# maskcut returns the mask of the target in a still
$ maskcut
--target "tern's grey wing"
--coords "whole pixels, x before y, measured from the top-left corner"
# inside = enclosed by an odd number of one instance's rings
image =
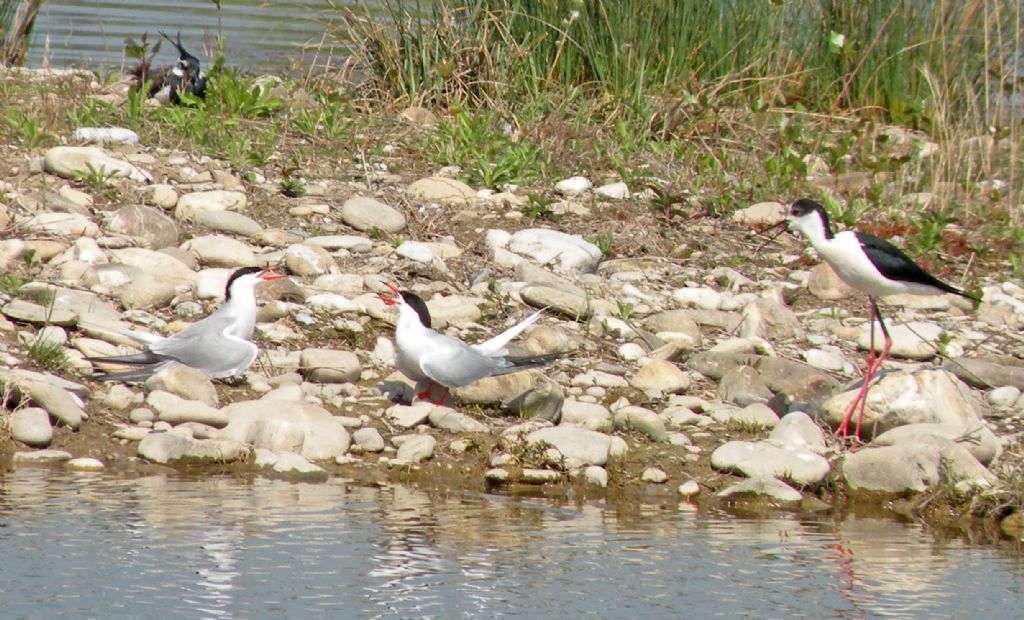
[[[429,378],[442,385],[449,387],[462,387],[490,375],[496,370],[508,364],[503,359],[489,357],[461,342],[450,338],[446,345],[424,356],[420,362],[420,367]]]
[[[483,342],[471,346],[475,349],[487,355],[507,355],[507,351],[504,347],[513,339],[539,318],[543,310],[538,310],[519,323],[499,334]]]
[[[182,331],[150,346],[149,349],[154,353],[174,359],[186,365],[199,369],[214,378],[233,375],[242,371],[250,365],[258,353],[258,349],[255,344],[235,338],[227,338],[223,332],[234,323],[231,316],[218,316],[214,314]]]

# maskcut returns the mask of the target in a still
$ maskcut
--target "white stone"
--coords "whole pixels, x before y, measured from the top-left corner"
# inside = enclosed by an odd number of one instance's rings
[[[436,447],[436,441],[431,435],[416,435],[404,441],[399,447],[396,454],[396,459],[406,462],[413,463],[418,463],[432,458]]]
[[[751,478],[766,476],[786,479],[798,485],[812,485],[821,482],[830,472],[829,462],[823,457],[807,450],[784,448],[764,442],[729,441],[716,449],[711,456],[711,466],[718,471],[739,472]]]
[[[581,176],[574,176],[562,180],[556,183],[555,190],[559,193],[565,195],[575,195],[584,192],[592,187],[591,181],[585,177]]]
[[[81,175],[100,173],[121,177],[126,177],[134,181],[149,182],[153,179],[149,174],[126,161],[115,157],[98,147],[57,146],[50,149],[44,155],[43,168],[48,172],[69,179],[76,179]]]
[[[246,195],[241,191],[218,190],[195,192],[181,196],[176,203],[175,216],[179,221],[193,221],[201,214],[208,211],[226,210],[233,211],[244,211],[248,204]]]
[[[9,429],[12,437],[16,440],[33,447],[47,447],[53,439],[53,431],[48,414],[44,409],[36,407],[29,407],[15,410],[8,419]]]
[[[713,289],[701,287],[685,287],[673,291],[672,296],[674,300],[684,307],[695,307],[707,310],[717,310],[722,306],[723,298],[722,294]]]
[[[84,236],[89,237],[96,237],[99,232],[99,227],[86,216],[81,214],[73,213],[46,212],[35,215],[23,221],[22,225],[29,231],[54,235],[74,237]]]
[[[436,257],[433,251],[427,244],[416,241],[404,241],[396,250],[397,255],[417,262],[426,263],[431,263]]]
[[[601,433],[571,426],[559,426],[539,429],[530,433],[526,437],[526,444],[531,445],[548,444],[555,448],[565,458],[565,467],[571,469],[587,465],[605,465],[612,455],[613,449],[612,437]]]
[[[627,184],[623,182],[616,182],[603,185],[595,189],[594,193],[609,199],[620,200],[625,199],[630,197],[630,192]]]
[[[917,321],[886,326],[894,343],[889,355],[896,357],[919,360],[934,358],[938,353],[938,348],[944,329],[936,323]],[[870,347],[871,331],[865,323],[857,339],[857,347],[866,350]],[[884,336],[877,322],[873,322],[875,350],[880,353],[884,344]]]
[[[302,429],[304,438],[301,455],[310,460],[332,459],[345,455],[350,445],[351,439],[348,432],[342,423],[329,412],[322,408],[307,402],[295,402],[282,406],[281,402],[272,400],[244,401],[229,405],[222,410],[229,420],[229,425],[220,431],[220,437],[241,442],[248,442],[250,436],[259,429],[254,425],[260,420],[279,420],[291,423]]]
[[[560,269],[567,272],[589,273],[594,271],[602,258],[600,248],[576,235],[571,235],[551,229],[522,229],[513,234],[509,242],[508,249],[532,259],[542,265],[557,264]]]

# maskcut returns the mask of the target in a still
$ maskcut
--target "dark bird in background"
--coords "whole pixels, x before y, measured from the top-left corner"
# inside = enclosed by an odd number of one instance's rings
[[[177,104],[181,103],[180,93],[184,92],[199,98],[205,98],[207,78],[201,68],[199,59],[188,52],[181,43],[180,30],[177,34],[177,40],[172,39],[161,30],[160,35],[167,39],[180,52],[176,65],[169,67],[162,67],[155,70],[150,69],[152,58],[160,49],[160,40],[153,46],[151,54],[147,56],[145,47],[146,35],[141,35],[141,45],[130,41],[127,48],[129,53],[140,57],[140,62],[132,71],[140,88],[150,81],[147,96],[164,103]]]

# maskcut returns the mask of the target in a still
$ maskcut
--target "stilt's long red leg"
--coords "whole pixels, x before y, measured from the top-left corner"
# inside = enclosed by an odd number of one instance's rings
[[[888,356],[893,344],[892,340],[879,311],[876,302],[874,298],[870,298],[872,309],[872,314],[878,319],[884,338],[883,350],[869,370],[869,374],[866,378],[863,390],[864,396],[861,406],[855,433],[856,437],[860,437],[861,428],[864,411],[864,407],[866,403],[867,387],[870,381],[881,367],[882,363]],[[872,342],[873,340],[873,325],[872,327]]]
[[[836,435],[844,438],[849,435],[849,425],[855,411],[860,407],[857,429],[855,435],[859,438],[860,421],[863,415],[868,388],[873,375],[879,364],[879,359],[875,355],[874,322],[877,316],[882,328],[883,333],[888,341],[888,335],[885,325],[877,311],[877,306],[873,298],[869,298],[871,305],[869,324],[870,335],[869,346],[869,352],[862,385],[856,396],[851,403],[841,424],[836,431]]]

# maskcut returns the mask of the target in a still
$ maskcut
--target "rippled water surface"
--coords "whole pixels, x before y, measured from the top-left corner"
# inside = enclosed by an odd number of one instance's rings
[[[197,480],[161,475],[124,479],[101,475],[76,475],[31,468],[0,474],[0,607],[3,618],[303,618],[321,612],[325,618],[735,618],[1019,617],[1024,606],[1024,564],[1016,553],[942,540],[918,525],[850,518],[839,524],[788,514],[761,520],[699,516],[690,507],[625,509],[597,504],[576,505],[485,495],[443,495],[402,486],[360,487],[336,479],[322,484],[220,477]]]
[[[157,30],[163,30],[173,37],[181,29],[183,45],[204,63],[211,61],[207,54],[216,34],[224,34],[228,45],[228,62],[233,65],[256,69],[286,66],[294,59],[314,60],[312,51],[303,56],[299,46],[320,44],[323,27],[314,17],[327,6],[325,0],[224,0],[219,13],[212,0],[47,0],[41,8],[33,30],[27,65],[34,67],[42,66],[45,57],[53,67],[77,66],[91,68],[106,66],[135,65],[133,60],[124,61],[122,53],[126,36],[137,40],[144,31],[157,38]],[[165,41],[155,64],[170,64],[178,58],[175,49]],[[356,4],[355,0],[335,0],[336,5]],[[326,59],[322,56],[317,59],[322,64]]]

